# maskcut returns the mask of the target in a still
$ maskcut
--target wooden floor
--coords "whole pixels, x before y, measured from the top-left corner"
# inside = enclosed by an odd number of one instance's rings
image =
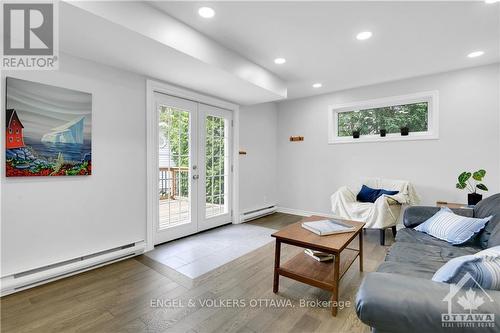
[[[340,310],[337,317],[332,317],[329,308],[301,307],[300,300],[329,300],[329,293],[282,277],[280,281],[280,292],[276,295],[272,293],[273,276],[274,244],[267,245],[219,268],[215,273],[190,287],[175,282],[163,274],[161,265],[148,263],[145,256],[140,256],[1,298],[1,332],[234,332],[369,332],[369,328],[362,324],[356,317],[354,306],[355,295],[364,274],[375,269],[383,259],[387,248],[378,245],[378,232],[367,231],[365,235],[365,273],[361,273],[357,269],[358,265],[354,264],[341,281],[339,300],[351,302],[351,306]],[[285,214],[274,214],[251,223],[278,229],[301,218]],[[296,254],[299,249],[284,245],[282,249],[283,260]],[[208,304],[206,300],[232,301],[232,307],[219,307],[223,304]],[[290,302],[292,307],[275,307],[273,301]],[[158,299],[166,303],[163,307],[154,306]],[[393,237],[388,235],[387,244],[391,243]]]

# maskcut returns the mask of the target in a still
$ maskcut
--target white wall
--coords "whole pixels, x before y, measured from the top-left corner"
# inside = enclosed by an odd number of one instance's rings
[[[92,149],[93,175],[88,177],[77,177],[5,178],[5,168],[1,167],[1,277],[47,265],[146,239],[146,78],[89,61],[62,54],[60,71],[46,71],[2,72],[2,86],[5,82],[5,77],[9,76],[92,93],[93,101]],[[240,157],[240,211],[245,211],[277,203],[276,167],[277,163],[277,108],[274,102],[240,108],[240,147],[249,154]],[[0,165],[4,165],[4,154],[1,154]],[[6,128],[1,118],[2,131]],[[1,89],[4,102],[5,89]],[[5,106],[2,102],[2,112]]]
[[[239,196],[241,213],[255,209],[276,204],[277,200],[276,165],[277,167],[277,139],[276,130],[278,126],[277,120],[277,107],[275,103],[264,103],[240,108],[240,149],[246,151],[248,155],[239,155],[239,162],[240,172],[239,176],[240,186]]]
[[[146,170],[145,79],[141,77],[90,62],[62,55],[60,71],[21,71],[2,73],[2,84],[5,84],[5,75],[92,93],[93,101],[92,152],[93,172],[91,176],[75,177],[5,178],[3,154],[1,163],[2,167],[1,191],[2,195],[1,250],[2,276],[42,266],[145,239],[146,229]],[[2,89],[2,101],[4,101],[5,89]],[[2,139],[5,126],[2,119]]]
[[[303,99],[282,102],[278,103],[278,191],[279,205],[283,207],[316,212],[330,212],[329,197],[339,186],[353,184],[367,176],[410,180],[415,184],[425,204],[435,204],[436,199],[452,202],[466,202],[466,193],[455,189],[456,177],[463,170],[486,169],[488,173],[485,179],[491,194],[499,192],[500,139],[499,134],[499,68],[497,64],[458,71],[365,87]],[[328,145],[327,113],[329,105],[400,95],[431,90],[439,90],[440,122],[440,140],[375,143],[360,143]],[[290,135],[301,135],[305,137],[305,142],[290,143],[288,139]]]
[[[240,111],[240,149],[247,151],[247,155],[240,155],[240,212],[278,203],[282,207],[321,212],[329,212],[329,195],[341,185],[354,183],[363,176],[375,176],[409,179],[416,184],[426,204],[438,199],[463,202],[466,194],[454,189],[456,175],[464,169],[484,168],[489,171],[485,180],[493,193],[499,191],[500,140],[499,133],[499,66],[495,65],[361,88],[304,99],[242,107]],[[3,276],[145,239],[146,231],[146,153],[145,78],[62,54],[60,71],[2,73],[2,84],[6,75],[93,93],[93,175],[89,177],[37,178],[6,178],[2,166],[1,191],[1,259]],[[440,140],[426,141],[327,145],[327,109],[329,105],[431,90],[440,91]],[[304,135],[305,142],[289,143],[289,135]],[[2,101],[6,90],[1,87]],[[1,118],[2,132],[6,128]]]

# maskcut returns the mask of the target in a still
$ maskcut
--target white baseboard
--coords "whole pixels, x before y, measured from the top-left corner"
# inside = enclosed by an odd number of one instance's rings
[[[315,215],[333,218],[337,217],[331,213],[319,212],[317,212],[302,210],[278,206],[276,211],[280,213],[283,213],[295,215],[307,217],[310,216]]]

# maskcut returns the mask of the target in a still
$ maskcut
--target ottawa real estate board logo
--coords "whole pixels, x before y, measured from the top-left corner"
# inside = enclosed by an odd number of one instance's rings
[[[443,301],[447,303],[447,313],[441,313],[442,327],[451,328],[490,328],[495,327],[495,314],[488,311],[483,311],[482,308],[494,308],[494,300],[469,273],[466,273],[457,284],[450,284],[450,292],[444,297]]]
[[[27,3],[18,1],[14,2],[2,1],[1,8],[2,12],[1,16],[3,20],[2,29],[2,50],[1,69],[6,70],[51,70],[58,69],[58,5],[57,1],[34,1]]]

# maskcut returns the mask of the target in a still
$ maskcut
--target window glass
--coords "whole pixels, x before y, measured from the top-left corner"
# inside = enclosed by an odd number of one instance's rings
[[[387,133],[399,133],[401,127],[408,127],[411,132],[428,132],[428,102],[421,102],[417,103],[407,104],[375,108],[358,110],[338,113],[338,137],[352,136],[353,131],[360,131],[360,135],[378,135],[381,129],[385,129]]]

